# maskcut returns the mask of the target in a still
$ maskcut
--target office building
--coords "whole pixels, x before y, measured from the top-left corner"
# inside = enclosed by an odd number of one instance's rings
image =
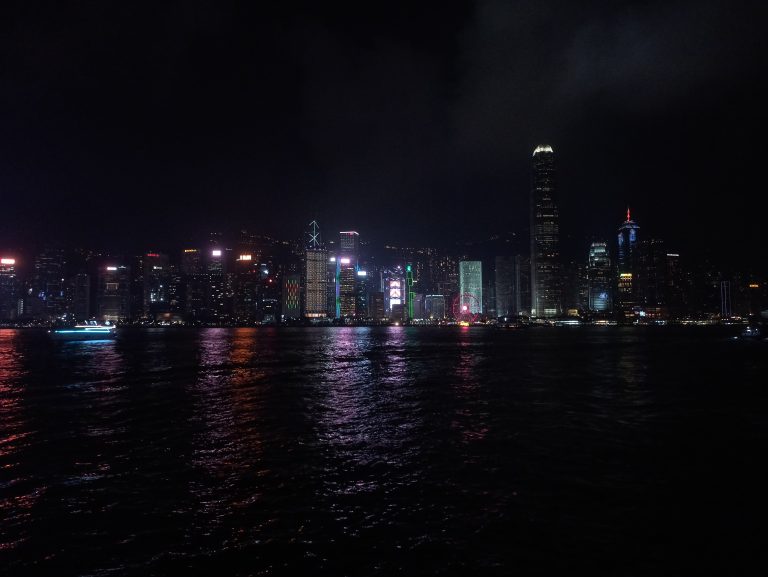
[[[592,242],[589,250],[587,271],[588,291],[588,307],[591,312],[609,314],[612,310],[613,277],[607,244],[603,242]]]
[[[304,273],[305,283],[305,308],[304,315],[308,318],[313,319],[324,318],[328,316],[328,254],[323,245],[320,228],[317,221],[312,221],[309,226],[308,236],[305,251]]]
[[[535,317],[555,317],[562,313],[562,286],[559,239],[559,214],[555,194],[555,184],[554,153],[552,147],[544,145],[536,148],[533,153],[533,172],[530,202],[530,245],[531,287],[531,315]]]
[[[463,313],[468,313],[473,315],[482,314],[482,305],[483,299],[482,284],[482,265],[481,261],[459,261],[459,299],[460,311]]]

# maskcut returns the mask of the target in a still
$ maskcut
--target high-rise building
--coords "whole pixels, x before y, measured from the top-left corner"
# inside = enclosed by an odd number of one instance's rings
[[[240,323],[251,324],[256,318],[257,314],[259,290],[261,283],[261,277],[259,263],[254,260],[254,254],[245,252],[238,255],[233,265],[233,302],[232,306],[236,321]]]
[[[339,297],[339,316],[342,318],[351,318],[355,317],[357,313],[356,284],[356,270],[349,257],[343,257],[339,259],[338,275]]]
[[[123,322],[130,319],[130,268],[124,265],[116,264],[101,265],[98,270],[97,307],[99,320],[114,322]]]
[[[618,298],[617,304],[623,316],[632,317],[634,307],[640,305],[639,290],[640,283],[639,264],[640,260],[639,249],[639,227],[631,218],[630,211],[628,207],[626,219],[618,229],[617,242],[618,246],[617,255],[617,270],[619,283]]]
[[[169,260],[167,255],[153,252],[145,255],[143,262],[143,317],[156,320],[158,316],[170,313],[170,286],[171,280]]]
[[[414,296],[415,294],[413,288],[414,282],[413,268],[411,262],[405,265],[405,290],[404,294],[405,298],[404,310],[403,314],[404,316],[404,320],[410,320],[415,318],[414,303]]]
[[[205,278],[203,265],[200,250],[196,248],[185,248],[181,256],[181,271],[183,299],[183,309],[185,317],[187,321],[197,321],[202,320],[205,307]]]
[[[531,272],[531,315],[535,317],[556,317],[562,312],[562,287],[559,239],[559,215],[555,197],[554,164],[554,153],[551,146],[543,145],[537,147],[533,153],[533,172],[530,203],[530,232],[531,246],[530,250]]]
[[[353,318],[357,316],[357,276],[359,253],[359,234],[355,231],[340,231],[339,253],[337,257],[337,274],[338,316],[342,318]]]
[[[649,239],[641,241],[639,249],[639,280],[637,288],[638,302],[643,305],[646,315],[651,317],[666,316],[668,312],[667,277],[667,254],[664,242],[658,239]]]
[[[51,320],[64,314],[67,304],[67,286],[65,278],[65,258],[63,250],[55,248],[47,248],[36,257],[34,265],[33,290],[33,296],[41,302],[40,312],[47,320]]]
[[[483,300],[482,289],[482,265],[481,261],[459,261],[459,297],[460,311],[472,314],[482,314],[482,304]]]
[[[90,314],[91,308],[90,301],[91,289],[90,285],[91,279],[90,275],[83,273],[77,273],[72,280],[72,312],[75,321],[81,322],[90,319]]]
[[[445,303],[445,297],[440,294],[435,295],[425,295],[425,318],[432,320],[442,320],[446,318]]]
[[[611,263],[606,242],[593,242],[589,250],[587,274],[588,284],[588,309],[593,312],[609,314],[612,310],[612,294],[613,280],[611,268]]]
[[[210,248],[206,256],[205,277],[205,319],[211,322],[223,322],[226,318],[227,299],[226,252],[220,245],[214,245],[214,248]]]
[[[18,302],[19,290],[16,266],[16,259],[12,257],[7,256],[0,258],[0,321],[8,321],[16,319],[18,314]]]
[[[282,317],[284,321],[291,320],[296,320],[300,318],[300,274],[288,274],[283,276],[282,289]]]
[[[355,231],[343,231],[338,234],[340,234],[339,253],[345,257],[351,258],[355,266],[359,257],[359,233]]]
[[[328,316],[328,254],[324,247],[318,222],[313,220],[309,226],[308,237],[305,252],[304,274],[305,282],[305,317],[310,318],[324,318]]]
[[[369,298],[369,314],[370,318],[377,321],[381,321],[382,319],[386,318],[385,305],[384,292],[380,291],[371,291]]]
[[[515,258],[510,256],[495,256],[495,315],[498,317],[504,317],[514,314],[514,304],[513,300],[514,288],[515,262]]]

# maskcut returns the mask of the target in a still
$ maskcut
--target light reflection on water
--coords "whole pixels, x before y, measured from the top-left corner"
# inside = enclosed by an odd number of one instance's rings
[[[502,333],[483,330],[343,327],[328,329],[228,329],[124,331],[116,341],[53,343],[33,332],[0,330],[0,557],[13,574],[178,574],[192,567],[207,574],[232,565],[238,574],[505,574],[516,568],[546,567],[558,575],[573,566],[594,567],[595,558],[621,569],[621,558],[641,559],[638,574],[655,574],[654,569],[685,566],[662,546],[664,540],[689,531],[701,543],[710,538],[695,506],[709,492],[688,478],[716,479],[720,490],[736,489],[710,466],[715,457],[749,480],[748,461],[728,455],[761,454],[768,446],[763,414],[768,405],[765,389],[754,386],[766,364],[759,351],[714,337],[699,341],[637,330],[537,330]],[[736,501],[736,513],[710,505],[709,515],[721,521],[735,514],[748,517],[751,510]],[[738,489],[754,498],[758,489],[747,484]],[[738,395],[719,383],[741,383]],[[733,551],[735,541],[717,544]],[[736,530],[743,544],[750,536]]]

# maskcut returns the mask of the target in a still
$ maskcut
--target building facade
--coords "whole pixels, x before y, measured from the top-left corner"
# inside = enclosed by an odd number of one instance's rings
[[[481,261],[459,261],[459,298],[460,312],[476,315],[483,312],[482,306],[483,298],[482,265]]]
[[[555,182],[554,153],[552,147],[544,145],[536,148],[533,153],[533,172],[530,205],[531,317],[555,317],[562,313],[562,287],[559,239],[559,214],[555,196]]]

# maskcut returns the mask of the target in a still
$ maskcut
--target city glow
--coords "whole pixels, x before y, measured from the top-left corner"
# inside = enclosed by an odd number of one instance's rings
[[[759,284],[755,283],[751,283],[750,285],[749,283],[749,288],[759,288]]]
[[[0,260],[0,264],[11,265],[15,264],[15,259],[11,258],[3,258],[1,259]]]
[[[251,261],[252,259],[252,255],[250,254],[241,254],[238,260],[243,261]]]
[[[184,253],[194,253],[198,252],[197,249],[184,249]]]

